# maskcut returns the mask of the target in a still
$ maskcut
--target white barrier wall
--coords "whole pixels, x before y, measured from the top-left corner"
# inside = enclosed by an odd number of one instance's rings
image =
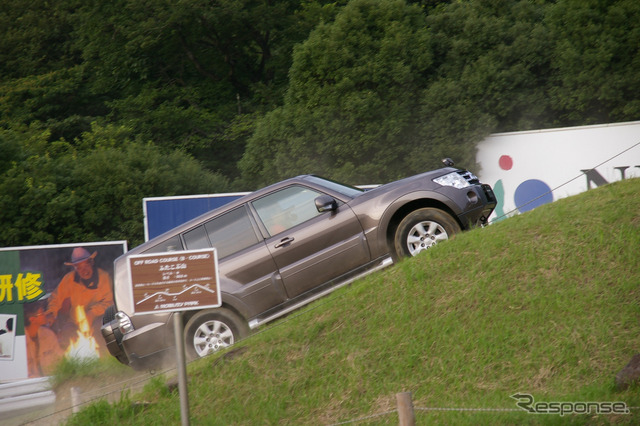
[[[480,166],[478,174],[482,182],[491,184],[500,202],[491,217],[492,222],[507,216],[530,210],[540,205],[608,183],[627,178],[640,177],[640,121],[624,123],[493,134],[478,144],[477,159]]]

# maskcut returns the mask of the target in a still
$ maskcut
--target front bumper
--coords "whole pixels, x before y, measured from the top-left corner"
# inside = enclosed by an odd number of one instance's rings
[[[122,364],[129,365],[128,358],[122,347],[121,343],[122,339],[122,334],[117,327],[117,320],[113,320],[101,326],[101,332],[104,339],[108,350],[110,354],[118,359]]]
[[[483,226],[488,223],[488,219],[497,205],[497,199],[490,185],[486,184],[480,184],[464,189],[464,203],[458,196],[456,201],[462,208],[462,213],[457,216],[464,229],[469,229],[478,226]]]
[[[139,328],[123,333],[120,320],[116,318],[104,324],[101,329],[102,335],[105,341],[110,354],[116,358],[120,362],[137,370],[151,369],[160,367],[174,359],[175,349],[174,345],[167,344],[167,324],[160,322],[151,323]]]

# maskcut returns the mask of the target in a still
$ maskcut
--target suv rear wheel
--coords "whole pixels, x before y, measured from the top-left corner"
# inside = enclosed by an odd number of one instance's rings
[[[190,360],[207,355],[232,345],[249,334],[249,330],[248,326],[244,320],[234,312],[225,308],[218,308],[218,309],[202,311],[193,316],[187,323],[185,327],[185,346],[187,357]]]
[[[428,249],[441,241],[447,240],[462,230],[456,220],[449,214],[439,209],[433,208],[423,208],[414,211],[407,215],[400,223],[396,231],[394,242],[394,250],[395,260],[404,257],[414,256],[423,251]]]

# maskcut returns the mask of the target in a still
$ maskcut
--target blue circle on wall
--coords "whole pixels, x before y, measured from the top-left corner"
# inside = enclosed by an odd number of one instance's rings
[[[551,189],[545,182],[535,179],[531,179],[523,182],[516,188],[514,195],[514,200],[518,210],[522,213],[533,209],[539,206],[553,201],[553,194],[551,193]]]

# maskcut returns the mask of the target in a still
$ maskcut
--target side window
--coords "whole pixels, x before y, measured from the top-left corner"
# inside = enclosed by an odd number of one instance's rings
[[[201,225],[196,228],[191,230],[184,233],[183,236],[187,249],[191,250],[207,248],[211,247],[204,225]]]
[[[175,236],[145,251],[145,253],[157,253],[175,251],[180,251],[184,249],[181,242],[179,236]]]
[[[250,221],[245,207],[241,207],[218,217],[184,234],[184,238],[187,249],[196,249],[212,247],[216,247],[218,253],[218,257],[222,258],[246,248],[259,242],[258,238]]]
[[[269,232],[272,236],[280,232],[282,232],[308,220],[320,214],[317,209],[314,202],[315,198],[323,194],[302,186],[292,186],[266,196],[254,201],[253,205],[261,220]]]

